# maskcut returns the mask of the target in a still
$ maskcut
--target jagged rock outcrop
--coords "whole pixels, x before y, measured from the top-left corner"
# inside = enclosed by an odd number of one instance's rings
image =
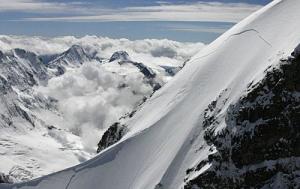
[[[205,136],[206,142],[216,149],[215,153],[209,155],[208,159],[201,162],[195,167],[187,171],[188,175],[194,172],[200,171],[205,165],[210,164],[209,168],[205,170],[198,176],[192,179],[186,184],[185,188],[248,188],[295,188],[299,187],[300,179],[300,79],[300,57],[295,51],[292,57],[286,60],[281,60],[279,67],[272,67],[267,70],[264,79],[258,83],[249,85],[248,92],[245,96],[241,97],[237,103],[230,106],[225,116],[226,127],[222,131],[215,133],[215,125],[219,124],[218,112],[215,106],[216,102],[212,103],[208,108],[214,113],[206,117],[205,125],[207,126]]]
[[[137,67],[144,76],[149,79],[152,79],[156,77],[156,74],[153,70],[142,63],[132,62],[133,65]]]
[[[13,179],[8,175],[4,175],[6,174],[0,172],[0,184],[3,183],[9,183],[7,184],[13,183]]]
[[[161,66],[165,71],[167,73],[171,76],[173,76],[177,74],[183,67],[184,66],[180,67],[168,66]]]
[[[15,49],[7,53],[2,53],[1,63],[0,64],[0,68],[2,76],[2,80],[6,80],[8,85],[15,86],[24,86],[23,89],[27,88],[28,86],[32,86],[37,84],[39,80],[45,80],[48,78],[47,74],[47,70],[45,66],[41,61],[36,54],[20,49]]]
[[[153,89],[153,91],[155,91],[161,88],[162,84],[156,80],[156,78],[157,74],[153,71],[153,69],[149,67],[142,63],[132,61],[129,56],[129,54],[125,51],[118,51],[114,53],[110,59],[109,62],[113,62],[117,60],[118,60],[118,64],[123,65],[132,65],[135,67],[144,75],[146,84],[147,83],[150,84]]]
[[[127,132],[128,130],[126,126],[125,125],[121,125],[118,121],[108,128],[108,129],[103,135],[98,145],[97,153],[101,152],[101,151],[110,146],[114,144],[120,140]]]
[[[64,74],[66,71],[66,67],[77,67],[81,65],[85,62],[91,61],[93,58],[87,54],[83,48],[79,45],[73,45],[66,51],[59,55],[53,60],[48,63],[47,66],[55,70],[55,75],[58,76]]]
[[[130,61],[131,61],[131,60],[128,53],[125,51],[118,51],[114,53],[113,54],[109,60],[109,62],[112,62],[118,60],[119,62]]]
[[[72,45],[68,50],[64,52],[55,60],[52,62],[58,62],[62,64],[63,65],[70,65],[70,64],[74,65],[78,64],[77,65],[83,64],[83,62],[92,60],[91,59],[91,58],[80,45]]]
[[[112,62],[118,60],[118,63],[121,65],[128,63],[126,64],[131,64],[138,68],[143,75],[147,78],[150,79],[155,78],[156,74],[151,68],[142,63],[135,62],[130,59],[129,54],[125,51],[118,51],[114,53],[113,54],[110,59],[109,62]]]

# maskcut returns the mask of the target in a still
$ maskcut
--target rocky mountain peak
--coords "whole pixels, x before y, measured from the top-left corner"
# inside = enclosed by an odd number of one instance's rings
[[[72,46],[63,54],[68,55],[75,57],[76,56],[78,57],[82,55],[85,55],[85,52],[83,48],[79,45],[74,45]]]
[[[4,54],[1,50],[0,52],[0,60],[2,60],[4,56]]]
[[[54,64],[62,66],[63,65],[77,65],[82,64],[86,61],[92,60],[91,59],[86,53],[84,49],[79,45],[73,45],[66,51],[61,54],[55,59],[50,62],[49,65]]]
[[[113,54],[110,59],[109,62],[112,62],[116,60],[123,61],[129,61],[131,60],[128,53],[125,51],[118,51],[114,53]]]

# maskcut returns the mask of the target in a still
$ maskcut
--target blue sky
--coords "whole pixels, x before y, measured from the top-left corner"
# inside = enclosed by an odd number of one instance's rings
[[[55,36],[70,35],[78,36],[91,35],[105,36],[115,38],[127,38],[131,40],[149,38],[165,38],[180,41],[202,42],[209,43],[240,20],[271,1],[272,0],[217,0],[213,1],[205,0],[113,0],[51,0],[0,0],[0,34],[21,35]]]

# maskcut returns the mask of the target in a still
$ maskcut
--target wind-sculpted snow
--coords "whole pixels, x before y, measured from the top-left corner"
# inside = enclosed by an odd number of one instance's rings
[[[185,185],[214,166],[206,161],[213,154],[218,153],[218,149],[207,141],[205,130],[211,123],[205,122],[205,118],[211,114],[217,114],[218,118],[215,123],[215,131],[220,132],[228,126],[225,114],[229,107],[237,102],[242,96],[247,94],[247,88],[250,83],[260,83],[265,76],[264,70],[271,66],[278,64],[279,60],[288,56],[300,42],[300,24],[296,21],[300,15],[300,1],[290,0],[275,0],[265,7],[239,23],[211,44],[206,47],[193,57],[177,75],[160,90],[155,93],[125,124],[128,130],[121,140],[103,151],[95,158],[87,162],[69,169],[28,182],[15,185],[3,185],[3,188],[40,189],[66,188],[71,189],[94,188],[117,189],[140,189],[167,188],[171,189],[189,187]],[[203,160],[205,166],[199,166],[200,170],[192,170]],[[217,108],[215,112],[206,108],[211,107]],[[222,99],[216,103],[213,102],[217,99]],[[233,167],[229,166],[229,170]]]

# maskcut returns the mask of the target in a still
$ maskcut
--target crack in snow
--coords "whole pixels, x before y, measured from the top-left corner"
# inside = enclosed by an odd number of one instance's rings
[[[260,33],[258,30],[254,29],[249,29],[242,31],[231,35],[224,41],[226,41],[230,38],[234,36],[236,36],[249,32],[253,32],[257,33],[259,38],[261,39],[267,44],[271,47],[272,47],[272,44],[265,39]]]
[[[68,189],[73,179],[76,175],[77,171],[76,173],[76,170],[72,170],[74,171],[74,174],[70,177],[69,181],[66,186],[65,189]]]
[[[268,46],[272,47],[272,44],[263,37],[258,30],[254,29],[246,29],[248,30],[244,30],[240,32],[229,35],[222,43],[223,44],[221,44],[214,50],[200,57],[198,57],[192,60],[193,61],[195,61],[206,57],[210,55],[215,53],[219,48],[224,45],[226,41],[230,39],[232,37],[236,36],[241,35],[248,32],[255,32],[260,39],[265,42]]]

